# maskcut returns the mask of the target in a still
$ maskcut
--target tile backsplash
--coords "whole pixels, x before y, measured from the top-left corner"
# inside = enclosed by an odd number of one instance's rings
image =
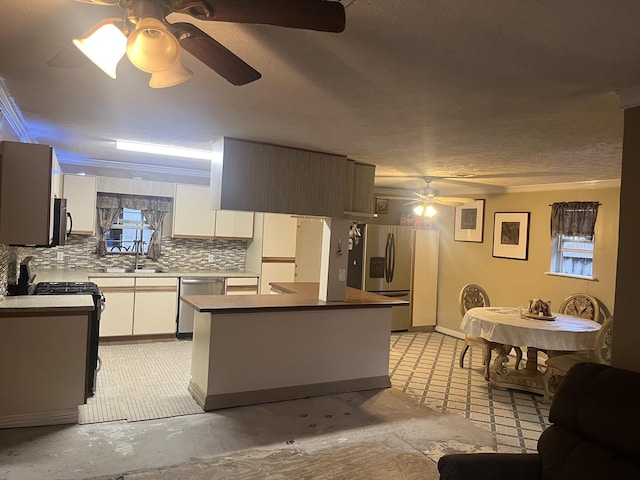
[[[105,257],[98,257],[95,253],[96,236],[87,236],[71,235],[64,246],[49,248],[8,247],[0,244],[0,294],[6,294],[7,283],[17,283],[18,264],[25,256],[32,255],[37,269],[78,268],[133,267],[135,260],[135,254],[109,254]],[[195,239],[186,239],[163,236],[161,256],[156,262],[142,256],[142,262],[146,268],[160,268],[166,270],[177,270],[194,271],[242,269],[245,265],[247,240]],[[58,260],[58,253],[62,251],[62,261]]]

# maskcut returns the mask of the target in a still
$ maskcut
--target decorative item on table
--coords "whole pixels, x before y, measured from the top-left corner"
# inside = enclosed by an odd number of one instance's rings
[[[528,313],[525,315],[529,318],[532,318],[546,320],[552,320],[556,318],[551,313],[551,302],[538,299],[533,299],[529,301],[529,306]]]

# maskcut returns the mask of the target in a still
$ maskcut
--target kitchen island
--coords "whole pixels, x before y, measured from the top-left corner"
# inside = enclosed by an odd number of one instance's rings
[[[388,366],[389,362],[391,307],[407,302],[348,288],[344,302],[325,302],[318,298],[319,283],[272,283],[273,289],[285,294],[235,297],[219,296],[183,296],[184,300],[195,308],[192,362],[192,375],[188,390],[204,410],[208,410],[346,392],[390,387]]]

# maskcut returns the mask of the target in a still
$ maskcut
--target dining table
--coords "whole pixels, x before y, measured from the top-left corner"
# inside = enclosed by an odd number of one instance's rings
[[[468,310],[463,317],[461,328],[465,333],[486,339],[489,343],[490,347],[497,355],[492,364],[488,366],[488,382],[495,387],[521,390],[544,395],[543,373],[538,364],[538,353],[543,350],[548,356],[581,350],[594,350],[596,337],[601,325],[593,320],[552,312],[551,317],[537,317],[528,313],[523,307],[477,307]],[[521,369],[518,358],[511,368],[509,354],[515,347],[526,348],[526,365]]]

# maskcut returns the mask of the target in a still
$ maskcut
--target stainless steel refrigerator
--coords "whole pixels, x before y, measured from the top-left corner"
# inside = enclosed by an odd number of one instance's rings
[[[412,254],[412,226],[362,224],[357,226],[361,234],[359,238],[352,238],[351,248],[349,252],[349,263],[347,281],[348,286],[388,296],[410,301]],[[411,323],[410,310],[410,305],[392,307],[392,331],[405,330],[409,329]]]

